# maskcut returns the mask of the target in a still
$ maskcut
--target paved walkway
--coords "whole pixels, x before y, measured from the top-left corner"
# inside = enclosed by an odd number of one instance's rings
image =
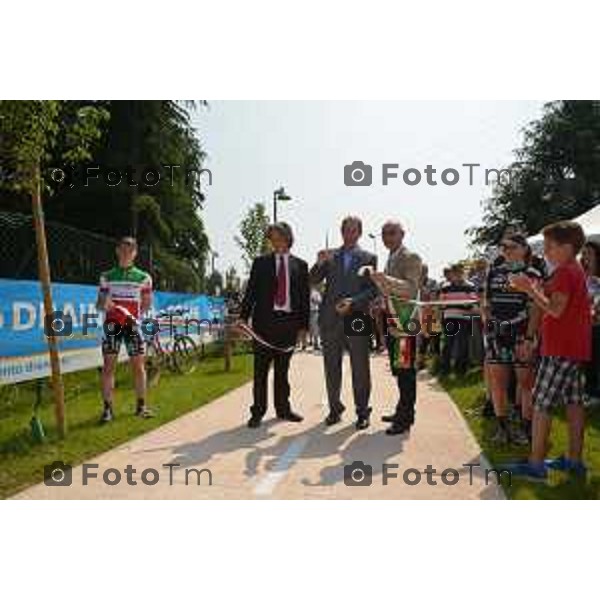
[[[425,375],[419,377],[417,422],[409,436],[386,436],[379,416],[392,410],[397,395],[395,383],[389,373],[386,357],[372,359],[374,409],[371,428],[358,433],[353,425],[349,364],[346,358],[343,398],[348,409],[343,422],[331,428],[322,425],[326,409],[321,356],[301,352],[292,359],[291,378],[294,409],[306,417],[301,425],[277,421],[269,414],[260,429],[250,430],[245,425],[251,398],[251,384],[238,388],[212,403],[89,461],[98,464],[98,478],[82,486],[82,466],[73,469],[73,484],[68,487],[47,487],[42,483],[20,493],[17,498],[106,499],[490,499],[504,498],[493,474],[486,485],[484,467],[467,467],[466,463],[482,463],[479,447],[450,397]],[[368,486],[347,486],[344,481],[344,466],[359,460],[372,467],[372,483]],[[110,487],[103,482],[103,473],[110,468],[121,470],[121,482]],[[144,469],[156,469],[160,478],[155,485],[145,485],[140,478]],[[396,464],[386,471],[396,476],[383,485],[383,463]],[[137,471],[130,476],[138,485],[128,485],[125,470],[129,464]],[[449,472],[442,477],[444,469],[458,470],[458,483],[450,486],[456,474]],[[408,485],[403,476],[414,482],[420,476],[420,484]],[[437,471],[428,475],[424,472],[429,464]],[[152,482],[153,472],[147,472],[147,480]],[[179,464],[171,468],[162,465]]]

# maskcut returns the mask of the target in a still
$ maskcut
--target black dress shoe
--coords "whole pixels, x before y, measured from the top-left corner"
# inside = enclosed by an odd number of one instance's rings
[[[390,415],[385,415],[381,417],[382,422],[389,423],[393,423],[395,420],[395,415],[393,414],[388,414]]]
[[[302,422],[304,418],[302,416],[290,411],[291,412],[281,415],[277,415],[277,418],[280,420],[299,423],[297,422]]]
[[[325,420],[325,425],[327,426],[331,426],[336,424],[340,422],[341,420],[341,413],[335,412],[330,412],[326,419]]]
[[[395,422],[384,432],[388,435],[401,435],[410,432],[410,425],[407,425]]]
[[[260,426],[262,418],[258,417],[252,416],[247,423],[248,428],[257,428]]]
[[[357,420],[355,425],[357,430],[363,430],[368,428],[370,424],[370,421],[369,416],[359,416]]]

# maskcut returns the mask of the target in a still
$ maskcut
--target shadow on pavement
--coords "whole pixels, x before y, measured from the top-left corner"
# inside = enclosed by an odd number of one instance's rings
[[[263,422],[258,429],[250,429],[244,424],[231,429],[217,433],[197,442],[193,442],[174,447],[172,461],[177,462],[184,466],[200,465],[208,461],[213,457],[237,451],[244,448],[252,450],[256,448],[256,444],[277,436],[269,429],[276,423],[276,419],[271,419]]]
[[[293,435],[283,436],[274,445],[266,447],[257,447],[247,455],[245,476],[256,476],[259,467],[263,461],[267,461],[264,467],[268,472],[276,469],[278,459],[300,438],[309,437],[308,443],[301,453],[301,459],[322,458],[338,454],[342,445],[356,431],[352,424],[328,433],[329,429],[324,424],[320,423],[308,429]]]
[[[302,479],[302,484],[309,487],[332,486],[344,481],[344,467],[358,461],[370,466],[374,483],[376,478],[382,471],[383,463],[389,462],[392,456],[398,455],[403,449],[403,443],[408,439],[408,435],[391,437],[386,435],[384,431],[356,433],[353,427],[348,427],[341,431],[345,433],[346,438],[353,434],[355,435],[346,446],[341,449],[337,443],[337,449],[330,448],[327,439],[333,436],[325,436],[312,444],[303,455],[304,458],[316,458],[338,453],[339,459],[337,464],[324,467],[320,472],[318,481],[311,481],[307,478]]]

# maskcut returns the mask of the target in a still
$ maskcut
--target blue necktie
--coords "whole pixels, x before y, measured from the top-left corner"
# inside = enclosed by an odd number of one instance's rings
[[[352,259],[353,255],[351,250],[344,250],[343,256],[344,272],[348,272],[350,268],[352,263]]]

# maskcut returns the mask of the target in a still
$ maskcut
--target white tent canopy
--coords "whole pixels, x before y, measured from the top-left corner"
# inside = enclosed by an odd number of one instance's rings
[[[583,229],[587,237],[595,240],[600,241],[600,205],[594,206],[594,208],[572,220],[578,223]],[[540,246],[543,240],[543,234],[539,233],[527,239],[535,251]]]

